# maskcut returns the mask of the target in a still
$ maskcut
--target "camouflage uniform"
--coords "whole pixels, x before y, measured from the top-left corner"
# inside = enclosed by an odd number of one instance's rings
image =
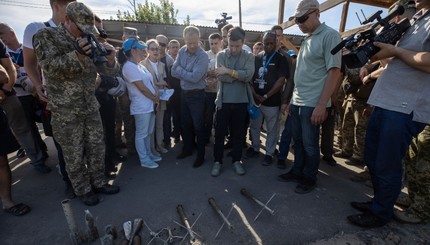
[[[345,99],[346,104],[342,122],[342,128],[341,132],[342,136],[342,143],[341,147],[342,151],[348,155],[352,155],[352,158],[359,161],[363,161],[363,156],[365,140],[366,130],[369,117],[363,116],[363,112],[367,106],[367,98],[359,98],[356,94],[356,92],[352,92],[354,93],[349,94],[346,100]],[[346,76],[345,80],[343,84],[344,88],[348,86],[360,86],[361,82],[359,75],[360,68],[356,69],[346,69]]]
[[[74,45],[75,37],[62,25],[56,28],[45,28],[36,33],[33,38],[34,49],[45,76],[49,101],[48,105],[52,113],[52,120],[53,134],[62,147],[66,164],[66,168],[73,186],[76,195],[80,196],[90,192],[93,187],[98,188],[107,183],[104,176],[104,154],[103,129],[99,111],[99,105],[95,96],[95,83],[97,72],[113,77],[119,70],[118,64],[111,68],[107,67],[107,63],[96,67],[89,57],[81,62],[78,58]]]
[[[412,201],[412,205],[407,209],[424,221],[430,221],[430,127],[428,124],[425,129],[419,134],[417,138],[414,138],[409,149],[409,158],[405,158],[405,167],[406,177],[408,180],[408,184],[409,196]]]

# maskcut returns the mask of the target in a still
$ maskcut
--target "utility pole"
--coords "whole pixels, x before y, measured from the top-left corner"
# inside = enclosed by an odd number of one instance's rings
[[[241,0],[239,0],[239,26],[242,27],[242,17],[241,4]]]

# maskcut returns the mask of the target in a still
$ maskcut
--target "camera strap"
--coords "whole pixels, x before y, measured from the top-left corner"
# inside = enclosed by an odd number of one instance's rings
[[[269,64],[272,59],[277,51],[274,51],[267,61],[266,63],[266,52],[264,52],[264,55],[262,61],[263,67],[263,71],[261,75],[261,79],[264,80],[264,74],[266,73],[268,64]]]

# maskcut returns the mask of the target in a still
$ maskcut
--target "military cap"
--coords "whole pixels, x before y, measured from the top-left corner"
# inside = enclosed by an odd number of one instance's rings
[[[87,34],[97,34],[99,33],[97,29],[94,25],[94,14],[91,9],[84,4],[85,3],[77,2],[72,2],[67,5],[66,12],[66,14],[76,25],[81,31]]]
[[[135,38],[135,39],[139,39],[140,37],[138,35],[138,30],[136,28],[128,27],[123,27],[123,35],[124,39]]]

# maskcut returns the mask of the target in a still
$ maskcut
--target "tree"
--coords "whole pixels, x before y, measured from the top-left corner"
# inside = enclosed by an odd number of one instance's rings
[[[185,22],[183,24],[187,26],[189,26],[191,21],[190,18],[190,17],[188,14],[186,18],[183,22]]]
[[[146,0],[144,4],[140,3],[136,4],[136,0],[128,0],[131,6],[132,14],[128,11],[122,11],[118,10],[117,17],[119,20],[134,21],[140,21],[153,23],[170,24],[178,24],[177,18],[178,10],[174,8],[174,4],[168,0],[159,0],[159,5],[154,3],[150,3]],[[189,16],[187,16],[187,20],[188,24],[190,22]]]

